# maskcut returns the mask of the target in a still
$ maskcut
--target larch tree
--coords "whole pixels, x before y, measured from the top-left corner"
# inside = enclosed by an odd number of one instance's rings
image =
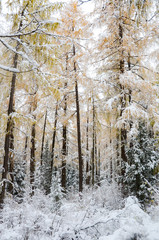
[[[70,81],[74,82],[75,99],[76,109],[76,117],[77,139],[78,153],[79,175],[79,192],[82,192],[83,188],[83,160],[82,153],[81,138],[80,107],[79,87],[79,75],[80,70],[79,67],[80,59],[82,56],[81,46],[80,43],[80,39],[82,39],[86,33],[86,27],[87,23],[84,18],[83,20],[81,13],[79,8],[78,10],[78,2],[76,1],[71,1],[73,2],[69,3],[65,9],[64,13],[62,16],[63,30],[63,34],[68,37],[67,43],[69,47],[68,60],[68,65],[69,75]]]
[[[38,64],[37,61],[40,60],[36,58],[37,54],[37,50],[35,46],[35,40],[34,42],[34,46],[32,49],[33,40],[37,36],[37,32],[42,34],[43,28],[45,28],[49,19],[48,17],[53,10],[59,8],[59,5],[49,3],[48,1],[15,1],[7,1],[9,11],[13,11],[12,22],[12,28],[11,33],[7,33],[1,34],[0,39],[1,44],[12,54],[12,61],[13,59],[12,67],[9,67],[2,64],[0,68],[5,71],[12,72],[11,85],[9,97],[8,110],[7,125],[5,137],[4,150],[4,156],[2,178],[2,188],[0,200],[2,204],[5,196],[6,188],[7,181],[9,186],[8,188],[9,192],[13,194],[14,174],[14,131],[15,121],[16,117],[13,117],[15,110],[15,97],[17,77],[28,72],[34,72],[35,75],[37,75]],[[53,30],[57,26],[57,22],[50,22],[48,28],[51,26]],[[42,17],[46,19],[46,22],[41,21]],[[33,129],[32,127],[32,134],[35,135]],[[45,4],[45,8],[41,7]],[[42,37],[46,39],[45,35]],[[36,50],[36,53],[33,51]]]
[[[126,148],[127,142],[131,132],[135,127],[135,125],[139,116],[145,117],[150,112],[145,105],[145,89],[151,88],[151,94],[154,94],[152,83],[148,78],[148,71],[145,76],[144,55],[147,52],[143,49],[152,39],[149,34],[153,32],[150,28],[150,24],[147,18],[147,9],[151,3],[151,1],[124,1],[120,0],[110,1],[101,1],[97,2],[97,11],[99,18],[99,26],[102,26],[103,32],[100,37],[99,42],[99,51],[96,52],[97,58],[96,62],[99,66],[100,71],[99,71],[101,79],[108,84],[108,92],[112,94],[108,98],[108,103],[109,109],[106,109],[107,114],[110,114],[109,110],[113,111],[116,110],[116,115],[111,121],[111,128],[116,128],[116,146],[118,159],[116,164],[116,170],[120,167],[121,175],[124,176],[125,172],[125,164],[127,161]],[[157,27],[154,24],[154,35]],[[111,142],[115,142],[112,138]]]

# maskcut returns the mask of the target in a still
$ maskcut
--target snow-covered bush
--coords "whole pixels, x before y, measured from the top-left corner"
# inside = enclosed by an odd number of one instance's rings
[[[136,197],[130,197],[125,200],[125,206],[120,209],[109,209],[109,202],[105,207],[91,199],[90,195],[83,195],[83,199],[80,201],[78,196],[74,201],[63,200],[60,208],[57,210],[50,211],[50,207],[52,202],[50,197],[45,195],[39,191],[36,192],[32,199],[24,199],[23,203],[19,204],[11,199],[7,200],[1,215],[1,222],[0,226],[1,240],[22,240],[26,239],[31,240],[73,240],[130,240],[134,239],[141,240],[158,240],[159,233],[158,206],[153,208],[153,217],[152,217],[142,210]],[[92,195],[93,196],[99,192],[93,190]]]

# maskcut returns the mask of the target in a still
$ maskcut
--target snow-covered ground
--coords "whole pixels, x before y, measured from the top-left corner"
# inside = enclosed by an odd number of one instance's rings
[[[69,200],[62,200],[61,206],[55,211],[54,204],[49,196],[44,196],[39,192],[36,193],[31,202],[26,195],[24,202],[20,204],[18,204],[12,200],[7,200],[0,219],[0,239],[3,240],[78,240],[139,240],[159,240],[159,206],[153,206],[148,209],[148,213],[142,210],[138,202],[134,197],[130,197],[125,200],[121,199],[120,195],[116,190],[115,186],[104,186],[93,191],[89,190],[85,191],[81,199],[77,194],[76,196],[72,195]]]

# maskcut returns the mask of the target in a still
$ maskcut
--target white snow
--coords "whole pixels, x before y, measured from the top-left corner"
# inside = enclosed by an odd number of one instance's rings
[[[104,186],[95,190],[86,190],[81,200],[78,195],[68,200],[62,200],[61,207],[57,210],[52,210],[53,205],[49,196],[44,196],[41,192],[37,192],[31,202],[29,197],[26,196],[24,202],[20,204],[15,203],[12,199],[7,200],[0,219],[0,240],[22,240],[26,239],[31,240],[78,240],[130,240],[134,239],[147,240],[159,240],[159,206],[154,206],[149,209],[149,214],[141,208],[136,198],[132,197],[127,198],[123,204],[123,201],[118,194],[114,186]],[[114,189],[112,192],[110,188]],[[120,207],[122,203],[123,207]]]
[[[18,70],[18,69],[6,66],[0,64],[0,69],[2,69],[6,71],[17,73],[21,72]]]

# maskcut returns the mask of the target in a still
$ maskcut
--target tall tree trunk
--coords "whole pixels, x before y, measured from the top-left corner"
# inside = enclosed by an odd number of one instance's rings
[[[100,144],[99,142],[98,155],[98,186],[100,186],[100,166],[101,162],[100,157],[101,159],[100,152]]]
[[[54,154],[55,146],[56,132],[57,121],[58,109],[58,102],[57,100],[55,112],[54,126],[52,140],[51,155],[51,172],[53,175],[54,160]]]
[[[44,124],[43,131],[42,140],[41,153],[41,163],[40,161],[41,165],[42,166],[43,157],[43,153],[45,138],[45,132],[46,128],[47,116],[47,110],[46,110]]]
[[[25,163],[26,161],[27,155],[28,141],[28,136],[26,136],[25,141],[24,154],[24,159],[23,157]]]
[[[90,168],[89,164],[90,166],[89,159],[89,110],[87,107],[87,111],[88,115],[87,118],[86,133],[86,184],[89,185],[90,183]]]
[[[122,159],[121,168],[121,173],[123,177],[125,173],[125,162],[127,162],[126,152],[125,148],[127,136],[127,132],[125,126],[125,124],[121,127],[121,132],[120,130],[121,136],[121,161]],[[119,64],[120,74],[123,74],[124,72],[124,51],[122,46],[123,44],[123,27],[120,22],[119,25],[119,36],[120,54],[120,60]],[[124,88],[121,84],[120,86],[121,90],[120,104],[121,104],[120,116],[121,118],[126,107],[126,96]]]
[[[63,136],[62,151],[62,180],[61,178],[63,191],[65,194],[66,190],[66,163],[67,147],[67,127],[65,122],[63,125]],[[67,94],[65,94],[64,97],[64,114],[66,118],[67,106]],[[67,87],[67,83],[65,83],[65,88]]]
[[[14,123],[13,119],[12,119],[10,131],[9,147],[9,172],[8,170],[10,177],[10,181],[12,182],[9,182],[8,187],[8,192],[12,194],[13,196],[13,192],[14,188],[13,190],[14,178]]]
[[[14,175],[13,170],[14,172],[14,157],[13,159],[14,153],[13,155],[14,149],[14,137],[13,133],[14,129],[14,122],[11,115],[14,111],[14,103],[15,89],[17,73],[13,73],[11,83],[10,96],[9,100],[8,113],[8,118],[6,131],[4,147],[4,159],[3,163],[2,182],[2,190],[0,196],[0,206],[1,208],[4,201],[6,189],[6,183],[8,176],[8,169],[10,171],[11,183],[9,186],[9,192],[12,193],[13,193],[13,189]],[[13,68],[15,68],[16,70],[18,63],[18,55],[16,52],[13,59]],[[21,17],[25,16],[24,15],[25,10],[28,5],[28,2],[21,13]],[[22,27],[23,24],[22,19],[19,24],[18,32],[19,31],[20,31]],[[20,44],[18,41],[16,48],[16,51],[18,51]],[[10,164],[9,169],[8,168],[8,164],[9,166]]]
[[[27,161],[26,163],[27,158],[27,154],[28,142],[28,136],[26,136],[25,141],[24,151],[23,160],[23,164],[25,173],[26,175],[27,169]]]
[[[31,154],[30,159],[31,157],[30,162],[30,178],[31,190],[32,188],[31,192],[31,195],[34,195],[34,190],[35,174],[35,136],[36,132],[35,127],[35,122],[32,126],[31,137]]]
[[[4,159],[3,163],[2,182],[3,180],[2,191],[0,197],[0,203],[3,203],[5,195],[6,187],[6,183],[8,176],[8,171],[10,172],[10,180],[11,182],[9,184],[8,189],[11,194],[13,193],[13,187],[14,177],[13,173],[14,169],[14,137],[13,133],[14,129],[14,120],[13,120],[11,115],[14,111],[14,99],[15,91],[16,77],[16,73],[13,73],[11,84],[10,94],[8,110],[8,118],[6,131],[4,149]],[[18,60],[18,54],[15,54],[13,61],[13,67],[16,68],[17,68]],[[18,43],[16,49],[18,49],[19,45]],[[8,165],[9,165],[9,169],[8,170]]]
[[[130,52],[128,52],[128,68],[129,72],[131,69],[131,65],[130,56]],[[129,105],[131,103],[132,95],[132,91],[133,90],[129,89]]]
[[[14,151],[14,137],[13,133],[14,129],[14,122],[11,115],[14,111],[14,99],[15,91],[16,77],[16,73],[13,73],[12,79],[11,82],[11,86],[9,102],[8,111],[8,118],[6,131],[4,149],[4,160],[3,164],[2,181],[3,181],[2,190],[0,197],[0,203],[3,203],[5,195],[6,187],[6,183],[8,176],[8,170],[9,170],[10,173],[11,183],[9,183],[9,185],[8,189],[10,193],[13,193],[13,184],[14,178],[13,174],[14,166],[14,157],[13,159]],[[13,67],[16,68],[17,68],[18,60],[18,54],[15,54],[13,62]],[[19,46],[19,44],[18,43],[17,46],[17,50]],[[8,165],[9,165],[9,169],[8,169]]]
[[[97,134],[96,129],[97,131],[96,127],[96,123],[95,126],[95,175],[96,183],[98,183],[98,161],[97,148]]]
[[[112,182],[113,176],[113,160],[112,151],[110,150],[111,155],[110,156],[110,182]],[[110,129],[110,148],[112,148],[112,144],[111,133],[111,127]]]
[[[117,158],[116,162],[117,160],[116,165],[116,172],[117,176],[116,176],[118,184],[119,182],[120,184],[119,178],[120,180],[121,172],[121,168],[120,153],[120,132],[118,128],[116,131],[116,160]]]
[[[32,124],[31,135],[31,144],[30,161],[30,178],[31,192],[31,196],[35,195],[34,194],[35,184],[35,163],[36,165],[35,156],[36,147],[35,149],[36,138],[35,140],[36,134],[36,126],[35,122],[36,120],[36,116],[34,115],[34,111],[35,111],[37,107],[36,93],[35,91],[33,98],[33,113],[34,123]]]
[[[92,185],[94,185],[94,180],[95,166],[95,110],[94,101],[94,97],[93,99],[93,128],[92,143]]]
[[[74,65],[75,81],[75,88],[76,104],[77,120],[77,134],[78,148],[78,152],[79,168],[79,192],[82,192],[83,190],[83,162],[81,146],[81,138],[80,121],[80,109],[79,104],[78,87],[78,83],[76,75],[76,62],[74,59]],[[73,45],[73,56],[75,57],[76,54],[75,49],[75,45]]]

